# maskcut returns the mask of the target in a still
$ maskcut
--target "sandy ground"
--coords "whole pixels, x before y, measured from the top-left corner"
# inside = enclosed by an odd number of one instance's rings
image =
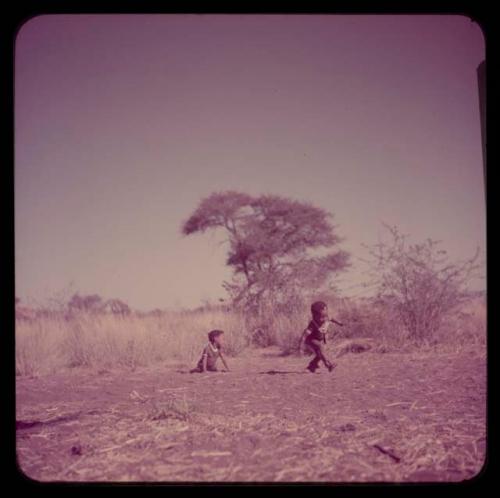
[[[16,382],[17,454],[19,467],[30,478],[42,481],[106,481],[327,482],[413,482],[460,481],[472,478],[482,469],[486,448],[486,363],[484,354],[474,351],[450,354],[348,353],[337,359],[337,368],[330,374],[323,368],[313,375],[306,371],[307,357],[281,357],[276,349],[249,350],[240,357],[229,359],[231,373],[188,374],[189,365],[164,365],[127,372],[115,371],[69,370],[56,375],[35,378],[17,377]]]

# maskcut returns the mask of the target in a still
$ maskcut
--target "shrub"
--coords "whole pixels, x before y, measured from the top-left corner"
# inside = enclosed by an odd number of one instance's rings
[[[373,280],[372,284],[376,286],[378,300],[387,311],[397,316],[407,330],[413,340],[425,340],[433,337],[442,324],[445,318],[467,299],[467,287],[472,279],[478,276],[482,266],[478,262],[479,252],[467,260],[459,262],[451,262],[445,250],[440,249],[440,242],[429,239],[419,244],[408,244],[406,236],[399,233],[398,228],[386,226],[391,239],[387,242],[381,242],[370,249],[371,258],[368,262]]]

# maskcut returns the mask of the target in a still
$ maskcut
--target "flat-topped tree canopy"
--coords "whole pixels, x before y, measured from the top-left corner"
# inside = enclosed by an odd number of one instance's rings
[[[348,267],[348,253],[335,247],[341,242],[331,221],[334,215],[307,202],[302,202],[275,195],[252,196],[235,191],[216,192],[202,200],[192,215],[182,226],[183,234],[188,235],[210,229],[222,228],[227,232],[229,245],[226,263],[233,271],[233,282],[223,284],[236,303],[257,304],[269,296],[281,301],[304,288],[308,289],[323,286],[332,275]]]

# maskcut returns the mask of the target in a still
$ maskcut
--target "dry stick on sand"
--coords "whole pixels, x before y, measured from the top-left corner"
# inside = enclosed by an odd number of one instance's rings
[[[394,454],[394,453],[389,450],[383,448],[377,444],[375,444],[372,446],[384,454],[388,455],[391,458],[397,463],[399,463],[401,459]]]
[[[37,426],[44,425],[50,425],[74,420],[80,417],[82,412],[78,410],[78,412],[66,414],[61,416],[55,417],[45,420],[16,420],[16,430],[22,429],[26,429]]]

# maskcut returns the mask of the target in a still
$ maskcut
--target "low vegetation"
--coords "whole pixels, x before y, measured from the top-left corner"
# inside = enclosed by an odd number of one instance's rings
[[[152,313],[110,313],[73,310],[27,312],[20,307],[16,322],[16,375],[40,375],[76,367],[133,369],[139,366],[147,366],[165,362],[194,365],[207,339],[207,331],[217,328],[225,331],[224,346],[228,357],[239,355],[245,348],[278,346],[284,355],[296,354],[299,337],[309,318],[308,307],[304,304],[291,309],[263,308],[259,314],[250,315],[222,306],[209,306],[195,311],[156,311]],[[333,315],[346,325],[341,328],[332,325],[330,341],[334,345],[345,339],[371,338],[377,351],[404,351],[417,348],[435,348],[460,349],[476,346],[484,346],[486,341],[486,314],[484,297],[475,297],[460,305],[431,336],[421,340],[411,337],[404,324],[390,308],[379,301],[330,298],[326,300]]]

